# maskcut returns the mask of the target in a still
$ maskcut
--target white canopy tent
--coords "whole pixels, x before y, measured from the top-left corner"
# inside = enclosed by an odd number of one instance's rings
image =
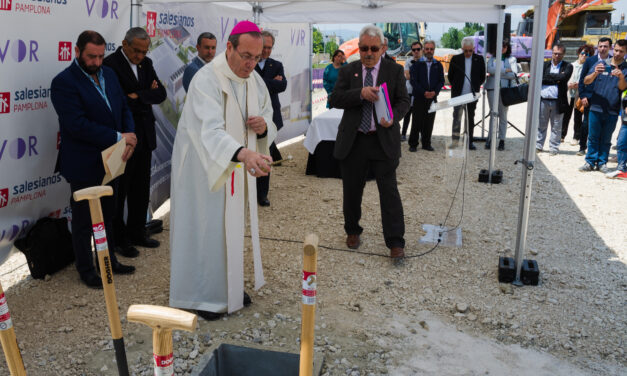
[[[287,22],[316,23],[360,23],[383,22],[445,22],[452,23],[461,22],[496,23],[504,25],[504,10],[506,6],[519,5],[535,6],[533,35],[545,35],[549,0],[394,0],[339,0],[335,1],[321,0],[261,1],[201,0],[131,0],[133,7],[131,18],[133,25],[140,25],[137,8],[143,3],[200,3],[213,2],[225,7],[249,11],[255,22],[283,23]],[[527,112],[525,145],[522,160],[522,182],[520,198],[516,252],[516,283],[520,283],[520,275],[523,253],[526,248],[526,238],[535,152],[535,138],[540,107],[540,97],[544,52],[544,38],[534,38],[533,42],[530,69],[529,95]],[[493,137],[489,165],[490,176],[494,163],[496,132],[492,132]],[[500,72],[501,50],[497,49],[497,68],[495,78],[497,85],[500,81]],[[496,46],[501,45],[503,38],[503,28],[498,26]],[[492,109],[498,108],[499,91],[495,90]],[[498,114],[494,112],[490,126],[494,128]]]

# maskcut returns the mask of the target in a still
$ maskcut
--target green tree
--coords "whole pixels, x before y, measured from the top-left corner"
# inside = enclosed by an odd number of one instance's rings
[[[325,53],[327,53],[330,55],[332,55],[339,47],[335,41],[336,40],[329,40],[325,45]]]
[[[318,29],[314,27],[313,30],[313,36],[312,40],[313,44],[313,53],[323,53],[324,51],[323,35],[322,34]]]
[[[465,23],[464,27],[462,30],[464,37],[468,36],[472,36],[478,31],[480,31],[484,29],[482,25],[478,23]]]
[[[448,48],[456,49],[461,48],[461,42],[463,38],[468,36],[472,36],[478,31],[483,30],[482,24],[474,23],[465,23],[462,30],[452,27],[442,36],[441,43],[443,47]]]
[[[448,48],[457,49],[461,47],[461,40],[463,39],[463,35],[458,28],[451,27],[447,32],[443,34],[441,40],[441,44],[444,48]]]

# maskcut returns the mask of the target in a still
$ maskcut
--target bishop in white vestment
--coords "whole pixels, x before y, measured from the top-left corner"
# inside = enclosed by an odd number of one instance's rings
[[[253,70],[262,52],[262,40],[258,29],[252,22],[242,21],[235,26],[227,44],[227,50],[198,71],[191,82],[177,131],[172,155],[170,236],[171,260],[170,305],[174,307],[216,313],[233,312],[242,308],[244,293],[243,253],[247,202],[249,211],[255,275],[255,290],[264,284],[257,223],[256,176],[266,176],[270,169],[269,147],[276,135],[276,128],[272,121],[273,112],[270,97],[263,79]]]

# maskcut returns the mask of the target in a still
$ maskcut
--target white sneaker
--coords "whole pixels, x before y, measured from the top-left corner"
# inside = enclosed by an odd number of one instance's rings
[[[620,170],[616,170],[605,174],[606,178],[613,179],[627,179],[627,172],[624,172]]]
[[[579,144],[579,141],[574,139],[573,139],[570,144],[572,145],[570,146],[575,146]]]
[[[617,175],[621,173],[621,171],[620,170],[616,170],[605,174],[606,178],[611,179],[617,178],[616,177]]]

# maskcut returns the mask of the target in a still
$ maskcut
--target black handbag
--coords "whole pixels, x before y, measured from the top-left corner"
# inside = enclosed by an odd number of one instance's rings
[[[46,273],[50,275],[62,269],[74,261],[74,257],[71,234],[68,229],[68,223],[67,218],[62,218],[58,219],[46,217],[39,219],[36,223],[29,231],[25,238],[20,239],[15,242],[15,247],[25,254],[28,266],[32,277],[36,279],[44,279]]]
[[[529,85],[526,83],[520,84],[517,76],[516,78],[517,86],[511,87],[500,88],[500,95],[501,101],[504,106],[509,106],[527,102],[528,98],[528,93]]]

